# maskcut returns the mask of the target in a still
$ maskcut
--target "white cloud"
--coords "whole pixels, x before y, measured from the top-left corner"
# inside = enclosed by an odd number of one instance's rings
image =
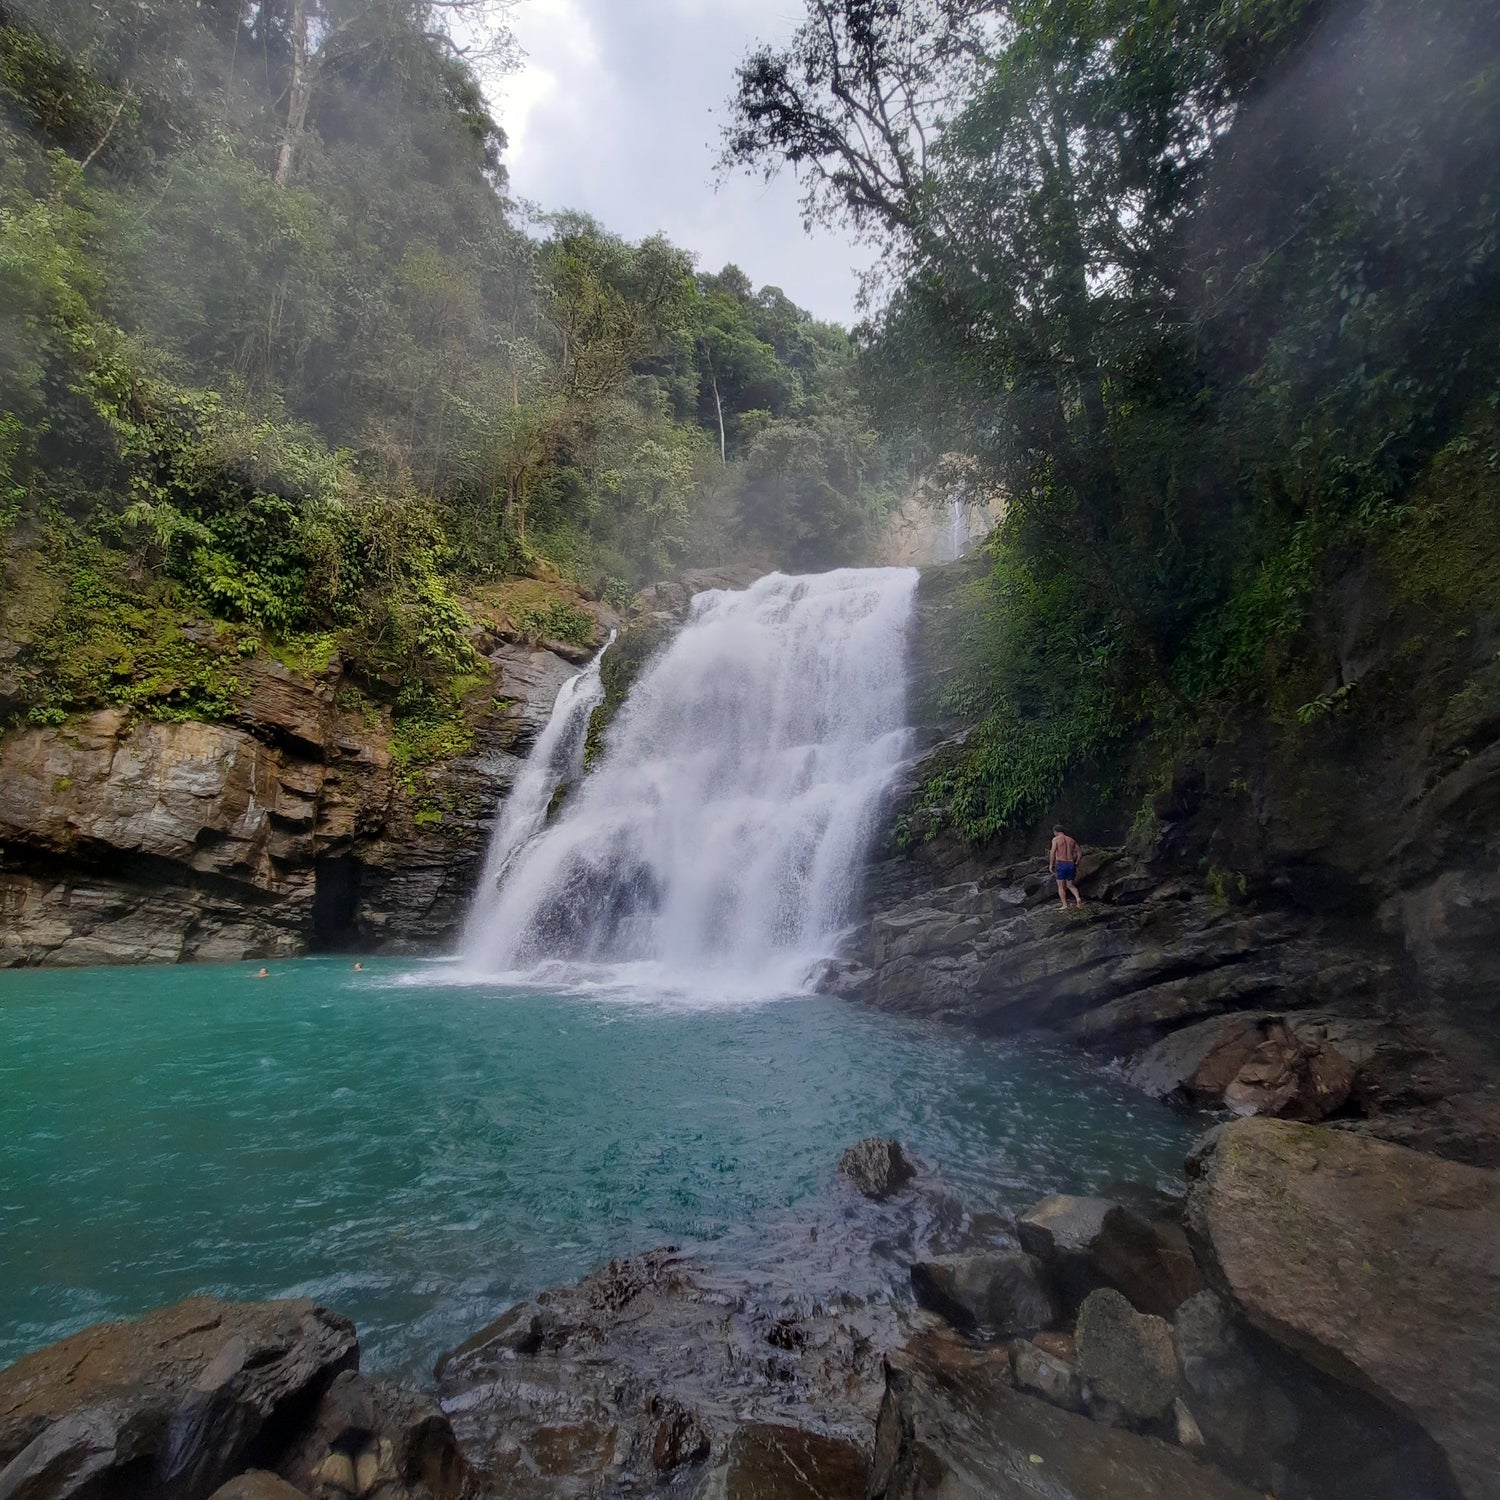
[[[785,172],[768,184],[739,174],[714,189],[715,164],[735,67],[756,40],[776,41],[788,36],[802,13],[796,0],[522,0],[513,21],[526,58],[522,71],[502,82],[495,104],[511,142],[507,156],[514,192],[549,209],[578,208],[632,240],[660,230],[713,270],[732,259],[758,284],[774,284],[821,317],[852,321],[856,283],[853,266],[868,263],[868,252],[831,233],[803,234],[796,184]]]

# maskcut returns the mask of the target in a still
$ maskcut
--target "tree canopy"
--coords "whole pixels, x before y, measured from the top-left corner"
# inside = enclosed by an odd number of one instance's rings
[[[473,69],[476,52],[501,65],[510,48],[505,0],[5,0],[0,6],[0,522],[10,539],[7,635],[23,636],[24,690],[0,707],[7,715],[52,715],[133,691],[159,636],[197,609],[238,629],[244,642],[335,632],[375,693],[434,691],[471,660],[460,598],[480,581],[538,572],[617,599],[667,569],[742,555],[795,568],[856,559],[897,480],[892,447],[875,436],[852,380],[852,341],[731,266],[710,274],[660,235],[632,244],[578,213],[531,219],[506,197],[505,144]],[[111,601],[136,596],[161,605],[129,641],[101,634]],[[47,641],[73,644],[72,668]]]
[[[741,67],[725,157],[752,169],[799,168],[810,208],[882,239],[893,271],[886,300],[862,333],[861,377],[883,411],[939,452],[971,453],[1007,503],[987,599],[995,628],[974,692],[990,714],[970,753],[937,793],[976,838],[1040,814],[1071,768],[1096,760],[1143,724],[1161,724],[1242,686],[1293,631],[1348,550],[1402,516],[1413,476],[1496,400],[1500,211],[1500,13],[1451,0],[1420,7],[1385,0],[808,0],[806,21],[786,48],[758,50]]]

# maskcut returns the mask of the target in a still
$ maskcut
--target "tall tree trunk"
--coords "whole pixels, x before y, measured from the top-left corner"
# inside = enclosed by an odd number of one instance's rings
[[[727,456],[724,418],[721,399],[711,355],[705,344],[704,353],[709,372],[716,408],[720,440],[721,464],[727,467]]]
[[[292,53],[292,67],[287,114],[274,177],[278,187],[288,184],[294,163],[296,150],[304,126],[312,88],[312,69],[308,51],[308,22],[305,0],[293,0],[293,13],[291,33]]]
[[[510,362],[512,409],[520,408],[519,391],[518,322],[517,314],[520,298],[520,277],[518,269],[512,283],[510,328],[511,338]]]
[[[716,378],[710,367],[719,431],[721,455],[721,465],[727,466],[727,458],[725,428],[722,404]]]

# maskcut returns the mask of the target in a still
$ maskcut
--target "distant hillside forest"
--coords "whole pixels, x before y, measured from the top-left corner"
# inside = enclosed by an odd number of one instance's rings
[[[56,722],[74,710],[117,701],[160,716],[211,716],[223,706],[223,648],[316,663],[336,648],[376,695],[403,694],[410,710],[472,664],[465,599],[509,600],[486,586],[526,575],[561,587],[524,593],[507,622],[552,638],[589,631],[579,595],[622,603],[642,583],[682,566],[744,558],[803,569],[856,560],[896,490],[897,458],[856,400],[851,338],[729,266],[710,274],[660,236],[631,245],[581,215],[560,214],[529,226],[507,195],[503,138],[455,33],[492,56],[508,46],[500,0],[7,0],[0,4],[0,528],[8,535],[0,705],[8,722]]]
[[[961,452],[1008,505],[984,576],[966,595],[964,642],[945,705],[975,727],[928,781],[923,821],[980,842],[1022,831],[1092,781],[1099,801],[1169,779],[1174,748],[1252,719],[1259,736],[1298,736],[1309,753],[1357,727],[1391,692],[1362,675],[1338,634],[1405,601],[1412,660],[1448,640],[1467,660],[1500,617],[1500,6],[1475,0],[806,0],[807,20],[786,47],[758,49],[740,69],[725,157],[732,168],[799,170],[814,214],[863,230],[881,246],[889,298],[863,339],[862,369],[887,429],[918,433],[931,456]],[[1458,693],[1474,723],[1500,722],[1500,663]]]

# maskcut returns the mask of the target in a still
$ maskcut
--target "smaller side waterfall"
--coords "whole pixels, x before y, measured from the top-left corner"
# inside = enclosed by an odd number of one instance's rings
[[[504,804],[491,837],[479,886],[480,896],[470,914],[466,945],[472,940],[475,915],[486,908],[486,894],[494,892],[517,856],[545,825],[550,805],[559,788],[581,775],[589,720],[605,696],[600,672],[603,656],[616,637],[612,630],[606,643],[587,666],[561,685],[547,724],[534,743]]]
[[[946,500],[946,520],[938,541],[936,562],[945,563],[957,561],[965,555],[984,530],[982,519],[976,515],[962,489],[951,491]]]

